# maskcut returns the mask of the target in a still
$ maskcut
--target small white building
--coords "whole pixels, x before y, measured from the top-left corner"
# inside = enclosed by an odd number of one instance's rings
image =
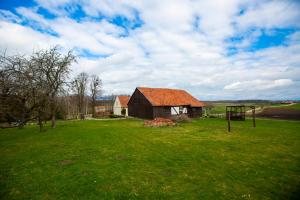
[[[130,96],[122,95],[118,95],[120,96],[117,96],[114,102],[113,109],[113,113],[116,115],[121,115],[128,116],[128,108],[127,104],[130,98]],[[123,113],[122,111],[123,109]]]

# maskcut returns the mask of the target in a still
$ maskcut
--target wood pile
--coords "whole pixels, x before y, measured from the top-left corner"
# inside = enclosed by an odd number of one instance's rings
[[[151,127],[155,127],[168,126],[172,126],[176,124],[170,119],[162,118],[156,118],[153,120],[145,120],[144,122],[144,126]]]

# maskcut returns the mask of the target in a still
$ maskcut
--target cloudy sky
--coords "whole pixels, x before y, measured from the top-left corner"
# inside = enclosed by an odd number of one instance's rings
[[[103,81],[104,90],[106,94],[129,94],[138,86],[178,88],[185,89],[200,99],[205,100],[230,99],[300,99],[300,1],[230,0],[130,0],[17,0],[0,0],[0,51],[6,50],[10,54],[20,53],[29,54],[36,50],[60,45],[64,50],[73,49],[80,58],[77,63],[72,66],[72,75],[76,74],[82,71],[100,76]]]

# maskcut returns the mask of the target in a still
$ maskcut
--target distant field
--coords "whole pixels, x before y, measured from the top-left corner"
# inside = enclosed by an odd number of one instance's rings
[[[250,107],[248,106],[254,106],[252,105],[256,106],[257,109],[262,109],[262,108],[270,106],[270,104],[254,104],[248,103],[244,104],[230,103],[213,103],[213,108],[211,110],[211,114],[224,114],[226,111],[226,106],[235,105],[244,105],[246,106],[246,110],[250,110]]]
[[[282,105],[267,107],[257,114],[258,117],[262,117],[273,118],[281,119],[296,120],[300,120],[300,104],[294,104],[292,105]]]
[[[296,110],[300,110],[300,103],[292,104],[294,105],[280,104],[262,103],[255,104],[247,103],[246,104],[242,104],[242,105],[246,105],[246,110],[250,110],[250,107],[248,107],[253,105],[256,106],[256,109],[261,110],[265,108],[272,107],[278,107],[288,109]],[[213,107],[211,111],[212,114],[221,114],[225,113],[226,109],[226,106],[233,105],[239,105],[241,104],[229,103],[212,103]]]
[[[0,199],[260,199],[297,199],[300,195],[300,123],[291,121],[269,120],[257,119],[257,128],[252,128],[250,119],[243,122],[232,122],[232,134],[226,132],[226,121],[222,119],[201,119],[171,127],[155,128],[143,127],[143,120],[130,120],[100,121],[79,121],[59,122],[57,129],[39,133],[37,126],[28,126],[23,129],[0,129]]]
[[[298,103],[296,104],[284,106],[281,106],[282,108],[296,110],[300,110],[300,103]]]
[[[226,106],[230,104],[220,103],[214,103],[212,108],[211,111],[212,114],[221,114],[226,112]]]
[[[291,109],[300,110],[300,103],[299,103],[292,105],[287,108]]]

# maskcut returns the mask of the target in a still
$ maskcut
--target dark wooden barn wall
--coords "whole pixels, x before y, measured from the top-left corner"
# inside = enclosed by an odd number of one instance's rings
[[[192,118],[202,117],[200,116],[202,116],[202,107],[192,107],[188,108],[188,116]]]
[[[169,118],[171,117],[171,107],[159,106],[161,107],[153,107],[153,117],[156,118],[156,117]]]
[[[147,119],[153,119],[153,108],[151,104],[150,103],[139,90],[135,90],[135,91],[130,99],[128,103],[128,115],[134,117],[142,118]]]

